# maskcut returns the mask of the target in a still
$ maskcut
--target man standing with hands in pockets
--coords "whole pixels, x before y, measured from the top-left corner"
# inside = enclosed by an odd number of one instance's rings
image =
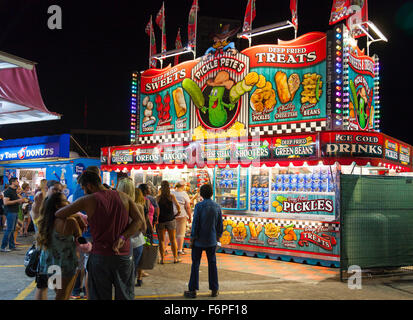
[[[199,269],[202,252],[206,251],[208,263],[208,269],[209,287],[212,297],[217,297],[219,288],[217,267],[216,262],[216,248],[218,239],[222,236],[223,230],[223,225],[222,214],[220,206],[212,200],[213,190],[211,184],[206,184],[200,187],[200,195],[204,200],[196,205],[194,211],[191,234],[192,261],[191,274],[188,286],[189,290],[184,292],[184,296],[188,298],[196,298],[196,290],[199,290]]]

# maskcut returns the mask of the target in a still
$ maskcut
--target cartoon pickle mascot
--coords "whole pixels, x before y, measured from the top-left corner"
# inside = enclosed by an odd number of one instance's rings
[[[235,107],[234,103],[227,104],[223,100],[225,90],[230,90],[234,83],[234,81],[229,79],[229,74],[225,71],[220,71],[214,79],[208,79],[207,84],[212,87],[212,89],[208,97],[208,106],[205,105],[205,99],[201,90],[193,80],[187,78],[182,82],[182,86],[186,92],[190,95],[192,100],[197,108],[204,114],[208,111],[209,121],[212,126],[218,128],[222,127],[226,122],[228,117],[226,108],[230,111]]]
[[[210,49],[209,47],[205,53],[205,55],[211,54],[215,54],[215,55],[228,51],[233,54],[235,54],[238,52],[235,48],[235,46],[234,42],[228,42],[228,38],[232,37],[233,36],[238,32],[239,28],[240,27],[230,30],[229,29],[230,25],[228,24],[224,26],[223,27],[221,33],[216,33],[211,36],[214,42],[214,43]]]

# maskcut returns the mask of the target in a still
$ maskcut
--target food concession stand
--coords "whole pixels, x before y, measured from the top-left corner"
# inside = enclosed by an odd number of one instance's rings
[[[223,209],[224,231],[221,240],[221,252],[338,267],[340,262],[340,174],[373,175],[394,175],[412,172],[412,146],[380,132],[379,61],[377,56],[370,57],[356,46],[346,26],[340,23],[327,32],[310,32],[290,41],[280,41],[276,44],[253,46],[239,52],[218,52],[162,69],[152,69],[133,74],[131,106],[133,145],[101,148],[101,167],[105,182],[115,184],[119,174],[132,176],[136,184],[151,181],[158,187],[163,179],[173,183],[183,179],[190,184],[192,193],[204,183],[212,183],[214,191],[213,198]]]

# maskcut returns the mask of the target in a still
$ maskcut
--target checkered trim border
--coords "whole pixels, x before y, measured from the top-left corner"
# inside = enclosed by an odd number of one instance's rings
[[[269,218],[258,217],[246,216],[238,216],[224,215],[223,218],[226,219],[230,219],[236,222],[241,222],[247,223],[251,222],[260,223],[274,223],[280,226],[280,227],[284,227],[289,225],[294,224],[296,229],[303,229],[307,226],[314,227],[323,227],[331,229],[334,232],[340,232],[340,223],[332,223],[315,221],[295,220],[288,220]]]
[[[294,123],[290,123],[275,125],[253,127],[249,127],[250,135],[254,137],[256,136],[269,135],[276,135],[293,133],[312,132],[321,131],[327,129],[327,120],[317,121]]]
[[[190,134],[191,133],[176,133],[174,134],[155,135],[147,136],[138,136],[136,140],[137,140],[138,144],[151,144],[170,143],[174,143],[186,141],[190,141],[192,138]]]

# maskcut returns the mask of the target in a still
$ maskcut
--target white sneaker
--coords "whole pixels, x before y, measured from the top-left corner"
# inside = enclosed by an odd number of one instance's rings
[[[1,247],[0,252],[10,252],[13,251],[7,248],[2,249]]]

